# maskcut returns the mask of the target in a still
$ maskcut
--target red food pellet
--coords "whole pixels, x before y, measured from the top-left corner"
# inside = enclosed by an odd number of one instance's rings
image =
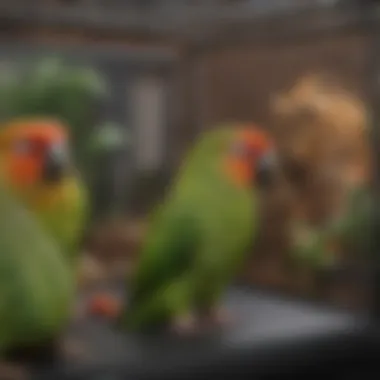
[[[99,294],[94,296],[90,302],[89,306],[89,310],[90,314],[104,317],[109,318],[114,318],[118,316],[120,308],[119,302],[111,296],[107,294]]]

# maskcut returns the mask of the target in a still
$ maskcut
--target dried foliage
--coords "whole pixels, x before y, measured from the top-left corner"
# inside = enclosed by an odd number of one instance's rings
[[[368,135],[368,119],[367,112],[363,103],[360,99],[340,86],[332,79],[325,75],[312,74],[300,78],[289,91],[278,95],[273,100],[273,129],[277,144],[281,153],[281,158],[284,172],[297,198],[297,210],[300,216],[313,223],[323,223],[344,205],[345,190],[352,185],[366,180],[369,174],[370,154]]]
[[[352,186],[365,186],[370,174],[370,151],[368,133],[369,125],[367,111],[361,99],[343,88],[337,81],[324,74],[309,74],[298,79],[290,89],[272,97],[271,107],[273,116],[271,128],[279,151],[281,167],[277,182],[272,190],[263,196],[262,222],[259,239],[253,250],[252,260],[245,275],[252,282],[310,295],[323,292],[320,280],[317,284],[317,274],[313,268],[294,266],[288,252],[292,244],[291,223],[295,220],[301,220],[317,228],[321,228],[347,207],[347,193]],[[358,303],[343,292],[330,289],[328,297],[336,299],[336,302],[347,304]],[[338,288],[342,290],[342,283],[334,282]]]

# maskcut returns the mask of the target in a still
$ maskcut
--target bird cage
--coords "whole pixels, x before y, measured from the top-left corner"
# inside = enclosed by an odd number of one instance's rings
[[[108,324],[94,317],[82,319],[70,326],[67,334],[83,343],[84,355],[76,360],[60,355],[57,361],[31,366],[34,378],[93,379],[117,378],[150,379],[208,378],[214,375],[229,378],[263,378],[290,375],[333,374],[337,371],[344,375],[362,374],[377,362],[380,280],[378,242],[379,144],[378,119],[380,50],[379,9],[376,5],[355,9],[325,2],[317,6],[301,1],[277,12],[255,12],[241,5],[237,8],[231,5],[205,10],[204,14],[189,11],[188,19],[182,14],[163,27],[167,38],[178,45],[176,57],[144,55],[139,51],[133,56],[121,51],[107,55],[91,52],[91,60],[82,46],[74,55],[103,69],[111,85],[111,100],[104,105],[106,117],[130,127],[130,140],[135,144],[126,160],[120,162],[119,171],[128,172],[127,163],[132,165],[131,178],[143,177],[144,188],[153,188],[148,179],[159,166],[172,174],[188,145],[202,132],[228,123],[232,126],[244,124],[264,129],[273,137],[281,170],[270,188],[260,194],[260,218],[256,230],[257,236],[247,263],[238,279],[227,291],[222,304],[235,312],[236,319],[223,329],[209,329],[195,338],[179,340],[167,335],[138,336],[118,330],[118,324]],[[162,78],[174,80],[167,123],[156,123],[164,113],[160,105]],[[126,285],[111,283],[105,290],[125,298]],[[1,54],[7,58],[16,49],[20,55],[25,54],[24,48],[11,46]],[[91,297],[98,289],[90,289],[80,296],[79,303]],[[126,97],[126,82],[133,83],[131,97]],[[238,234],[237,227],[231,223],[230,237]],[[347,236],[348,245],[336,237]],[[151,139],[157,142],[164,141],[166,145],[155,145]]]

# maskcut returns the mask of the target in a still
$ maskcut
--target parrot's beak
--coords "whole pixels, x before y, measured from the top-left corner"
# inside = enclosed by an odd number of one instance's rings
[[[278,163],[277,157],[274,151],[270,149],[270,151],[264,154],[259,160],[257,165],[256,182],[261,186],[266,187],[270,187],[274,182],[276,174],[276,170]]]
[[[44,160],[43,171],[43,180],[50,182],[58,182],[65,177],[70,170],[70,162],[68,153],[64,146],[60,144],[54,144],[49,147],[45,154]]]

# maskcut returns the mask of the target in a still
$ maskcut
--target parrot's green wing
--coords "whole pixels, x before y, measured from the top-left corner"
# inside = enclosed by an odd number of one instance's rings
[[[60,332],[68,321],[73,293],[73,278],[55,241],[46,234],[34,217],[18,203],[12,197],[2,186],[0,192],[0,290],[1,294],[0,303],[0,351],[6,350],[13,347],[26,345],[50,339]]]
[[[151,230],[141,255],[136,273],[130,284],[130,298],[125,322],[130,325],[146,325],[148,320],[157,320],[174,310],[168,309],[179,307],[178,302],[186,302],[185,293],[181,298],[181,292],[186,290],[181,285],[187,286],[183,280],[187,278],[186,274],[191,266],[199,240],[199,235],[196,224],[189,214],[181,211],[171,205],[167,208],[162,207],[154,217]]]

